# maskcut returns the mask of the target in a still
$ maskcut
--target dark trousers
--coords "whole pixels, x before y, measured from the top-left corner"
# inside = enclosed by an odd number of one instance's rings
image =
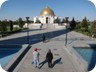
[[[52,67],[52,60],[48,60],[48,67]]]

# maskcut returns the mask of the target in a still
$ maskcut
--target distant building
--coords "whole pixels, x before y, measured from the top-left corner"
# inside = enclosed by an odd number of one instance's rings
[[[57,17],[52,9],[48,7],[45,8],[41,11],[40,15],[33,18],[34,19],[34,23],[36,23],[37,20],[44,24],[53,23],[54,23],[54,20],[58,18]]]

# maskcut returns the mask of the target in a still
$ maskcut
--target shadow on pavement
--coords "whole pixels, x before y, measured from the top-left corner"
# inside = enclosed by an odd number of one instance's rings
[[[41,31],[39,30],[45,30],[47,28],[42,28],[44,29],[29,29],[29,31],[39,31],[37,30]],[[26,30],[24,30],[19,33],[23,32],[26,32]]]
[[[53,62],[53,67],[57,64],[61,64],[61,59],[63,58],[60,58],[58,59]]]
[[[3,40],[0,41],[0,44],[21,44],[19,45],[27,44],[28,43],[27,38],[28,40],[27,33],[28,32],[24,32],[26,33],[26,36],[25,36],[14,38]],[[43,33],[39,34],[31,35],[29,37],[29,44],[31,45],[42,41],[42,35]],[[57,30],[59,31],[47,32],[45,34],[47,37],[48,38],[50,39],[61,35],[66,33],[66,31],[64,30]],[[53,33],[53,35],[49,35],[52,33]],[[66,30],[69,32],[71,31]],[[30,30],[30,32],[31,32],[31,31]],[[17,35],[18,35],[18,34],[17,33]]]
[[[45,63],[47,63],[47,60],[46,59],[39,64],[41,66],[38,68],[42,68]]]

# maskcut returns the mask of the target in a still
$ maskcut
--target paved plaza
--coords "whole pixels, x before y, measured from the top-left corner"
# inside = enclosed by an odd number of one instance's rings
[[[85,61],[82,61],[83,59],[79,59],[78,54],[76,55],[75,51],[73,51],[72,47],[75,46],[96,44],[96,39],[92,39],[92,38],[79,33],[77,33],[73,31],[68,31],[68,39],[67,46],[65,46],[65,39],[66,33],[65,29],[54,29],[50,28],[46,29],[45,28],[43,29],[30,29],[29,32],[29,36],[30,34],[29,39],[31,48],[30,49],[27,53],[22,60],[14,70],[13,72],[87,72],[86,63]],[[2,38],[0,38],[0,44],[20,44],[22,45],[27,44],[27,32],[25,31],[18,33]],[[40,54],[40,69],[34,67],[32,54],[35,47],[37,47]],[[49,49],[51,49],[54,57],[53,60],[53,68],[48,68],[48,65],[46,61],[45,63],[45,57],[48,50]],[[44,43],[42,41],[42,34],[44,34],[48,37],[48,41]],[[82,60],[80,61],[78,60]],[[86,65],[84,65],[85,63]]]

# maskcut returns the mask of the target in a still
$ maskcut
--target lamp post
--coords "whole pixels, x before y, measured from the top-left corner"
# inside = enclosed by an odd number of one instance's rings
[[[27,43],[29,46],[29,17],[26,17],[27,27]]]
[[[66,47],[67,45],[67,24],[65,22],[66,33],[65,44]]]
[[[67,32],[68,20],[69,17],[66,17],[66,24],[65,22],[66,33],[65,44],[66,47],[67,45]]]

